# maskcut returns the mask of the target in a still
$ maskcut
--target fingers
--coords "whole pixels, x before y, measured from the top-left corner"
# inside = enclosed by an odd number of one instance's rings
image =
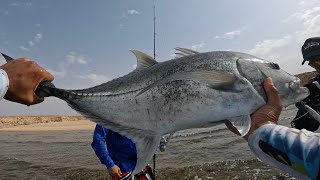
[[[35,84],[33,88],[33,96],[32,100],[29,101],[27,105],[32,105],[40,103],[44,101],[44,98],[42,97],[37,96],[35,92],[37,88],[42,81],[52,81],[54,80],[54,76],[47,71],[36,63],[37,62],[24,58],[21,59],[21,60],[26,62],[27,66],[29,66],[31,73],[33,73],[33,80]]]
[[[271,105],[278,106],[281,104],[280,95],[278,92],[278,91],[274,85],[272,81],[272,78],[269,77],[265,79],[263,84],[264,86],[264,88],[266,92],[268,100],[267,104]]]
[[[119,167],[118,171],[118,175],[120,178],[122,173]]]
[[[54,76],[48,72],[47,71],[39,66],[39,68],[41,68],[41,73],[39,75],[41,79],[39,79],[34,88],[33,93],[33,100],[32,104],[36,104],[40,103],[44,101],[44,97],[40,97],[35,94],[36,90],[40,84],[41,82],[46,81],[50,81],[50,82],[54,80]]]
[[[121,172],[120,168],[116,165],[114,165],[114,166],[108,169],[109,173],[112,177],[121,178]]]
[[[277,123],[282,109],[280,95],[277,89],[274,85],[271,78],[266,78],[263,83],[264,89],[266,93],[267,97],[267,103],[254,112],[251,116],[251,125],[250,129],[248,133],[244,138],[247,140],[251,133],[255,131],[256,129],[265,124],[272,123]],[[237,129],[233,126],[231,122],[227,121],[225,123],[228,129],[232,132],[239,135],[239,133]]]
[[[35,94],[34,94],[33,98],[33,102],[32,102],[29,104],[27,104],[28,106],[36,104],[38,104],[44,101],[44,97],[40,97]]]

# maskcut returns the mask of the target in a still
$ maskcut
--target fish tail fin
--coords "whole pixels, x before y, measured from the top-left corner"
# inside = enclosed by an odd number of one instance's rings
[[[41,83],[36,90],[36,95],[40,97],[48,97],[53,96],[59,98],[68,102],[71,100],[69,99],[75,98],[77,95],[71,91],[57,88],[50,82],[49,81],[45,81]]]
[[[47,81],[44,81],[40,83],[35,92],[36,95],[40,97],[45,97],[54,96],[55,92],[56,88],[57,89],[51,82]]]
[[[10,61],[13,60],[13,58],[3,53],[0,54],[5,58],[5,59],[8,63]]]

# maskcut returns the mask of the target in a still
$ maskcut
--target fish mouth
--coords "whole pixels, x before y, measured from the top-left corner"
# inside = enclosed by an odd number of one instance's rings
[[[301,86],[301,82],[299,78],[296,78],[296,79],[288,83],[288,88],[292,91],[299,94],[305,95],[307,98],[310,94],[310,93],[308,89],[308,88]]]
[[[289,89],[290,89],[295,92],[299,90],[299,89],[303,87],[300,86],[300,82],[301,82],[299,78],[296,78],[296,79],[288,83],[288,85]]]
[[[306,98],[310,95],[308,88],[301,86],[300,85],[300,80],[299,78],[295,78],[294,80],[287,83],[285,84],[286,88],[288,88],[291,93],[287,91],[287,93],[281,94],[280,93],[280,97],[282,101],[282,103],[281,103],[283,107],[286,107],[290,105],[300,101]]]

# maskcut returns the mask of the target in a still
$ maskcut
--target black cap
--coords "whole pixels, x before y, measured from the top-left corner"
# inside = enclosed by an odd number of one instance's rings
[[[320,37],[314,37],[307,39],[303,45],[301,49],[303,55],[304,61],[303,59],[302,65],[307,61],[314,60],[314,58],[319,57],[320,57]]]

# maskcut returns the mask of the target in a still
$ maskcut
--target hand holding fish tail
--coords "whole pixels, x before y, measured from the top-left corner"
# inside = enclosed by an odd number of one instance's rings
[[[278,91],[275,86],[274,86],[271,78],[267,78],[266,80],[265,78],[263,85],[268,98],[268,99],[267,103],[263,106],[261,107],[251,115],[251,126],[249,131],[244,137],[244,139],[248,140],[249,136],[257,129],[262,126],[266,124],[273,123],[277,124],[282,108],[280,98]],[[236,129],[231,123],[232,122],[227,121],[225,124],[229,130],[238,135],[240,135],[238,131]]]
[[[11,101],[27,105],[31,105],[40,103],[44,100],[42,97],[38,97],[35,92],[40,82],[45,81],[50,82],[55,78],[51,74],[41,67],[35,62],[29,59],[25,58],[20,58],[20,59],[8,61],[8,62],[0,67],[2,69],[6,72],[9,80],[9,85],[8,90],[5,95],[4,98]]]

